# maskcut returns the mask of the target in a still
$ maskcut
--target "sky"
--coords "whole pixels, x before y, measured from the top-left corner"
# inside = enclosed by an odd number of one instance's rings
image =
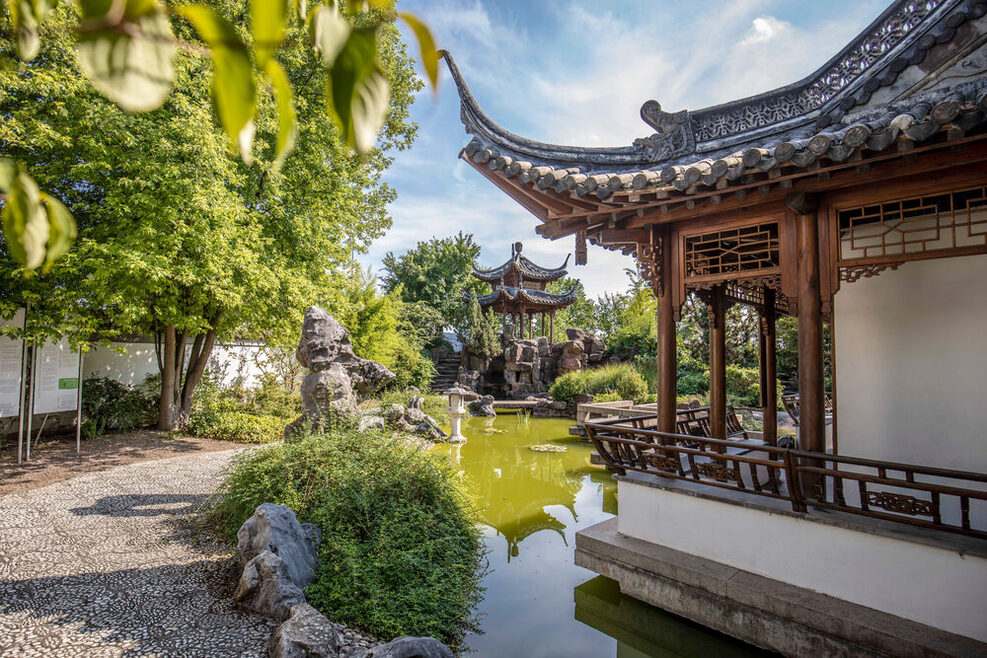
[[[398,10],[414,12],[431,27],[438,47],[450,51],[483,111],[498,124],[516,134],[539,141],[584,146],[624,146],[653,132],[639,117],[640,106],[649,99],[658,100],[666,111],[695,110],[759,93],[795,82],[822,66],[879,15],[891,0],[619,0],[613,3],[596,0],[399,0]],[[360,258],[363,264],[378,272],[386,252],[402,253],[424,240],[468,232],[482,248],[479,265],[492,268],[508,259],[512,242],[523,241],[525,254],[541,265],[555,268],[575,247],[571,237],[552,242],[535,234],[537,219],[457,157],[469,140],[459,117],[460,104],[454,83],[442,62],[438,95],[427,88],[420,92],[410,114],[420,129],[414,147],[398,153],[385,179],[399,194],[390,208],[394,226]],[[581,280],[590,298],[626,288],[625,268],[634,267],[633,259],[589,244],[588,265],[569,268],[571,275]]]

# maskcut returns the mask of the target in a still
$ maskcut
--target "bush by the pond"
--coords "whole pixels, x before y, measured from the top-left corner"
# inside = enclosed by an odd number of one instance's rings
[[[645,380],[633,365],[624,363],[579,371],[568,372],[556,379],[550,389],[550,393],[553,399],[573,403],[577,394],[597,395],[615,392],[620,400],[632,400],[638,403],[643,402],[648,392]]]
[[[155,421],[157,408],[153,381],[137,387],[128,386],[115,380],[97,375],[83,381],[82,401],[84,421],[81,430],[87,439],[92,439],[108,431],[126,431],[150,425]]]
[[[232,540],[238,528],[261,502],[283,503],[295,511],[300,521],[316,523],[322,531],[319,566],[315,581],[306,589],[307,601],[338,623],[357,625],[384,639],[402,635],[431,636],[456,646],[472,626],[472,610],[480,595],[482,546],[474,512],[452,467],[421,450],[416,444],[375,431],[359,432],[346,426],[326,435],[313,435],[291,443],[265,447],[239,456],[220,492],[225,495],[216,503],[215,517],[225,535]]]

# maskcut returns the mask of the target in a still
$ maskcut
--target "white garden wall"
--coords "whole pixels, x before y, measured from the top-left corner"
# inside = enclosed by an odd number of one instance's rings
[[[838,410],[838,437],[840,454],[981,472],[987,472],[987,255],[971,256],[904,263],[897,271],[885,271],[877,276],[842,285],[834,300]]]
[[[132,386],[142,383],[148,375],[155,375],[159,373],[153,343],[127,342],[129,343],[114,343],[93,349],[84,356],[84,379],[98,374]],[[210,360],[210,366],[221,375],[223,382],[228,385],[240,381],[245,387],[255,386],[261,373],[256,361],[261,346],[254,343],[235,343],[226,345],[216,345]]]

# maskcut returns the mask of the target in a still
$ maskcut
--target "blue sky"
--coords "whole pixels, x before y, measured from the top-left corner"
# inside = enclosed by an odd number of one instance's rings
[[[697,109],[793,83],[822,65],[882,12],[890,0],[707,0],[700,2],[660,0],[593,1],[471,0],[400,0],[399,9],[419,14],[432,28],[439,48],[450,50],[483,110],[495,121],[517,134],[542,141],[575,145],[622,146],[651,132],[639,117],[639,107],[648,99],[657,99],[666,110]],[[429,238],[470,231],[482,248],[480,263],[491,267],[509,258],[511,242],[523,240],[526,254],[544,266],[556,266],[574,249],[571,238],[552,242],[534,233],[538,220],[456,157],[468,140],[459,118],[459,103],[454,84],[443,65],[438,96],[423,90],[411,112],[420,129],[414,148],[398,154],[386,179],[399,193],[390,210],[395,224],[360,260],[377,271],[386,252],[400,253]],[[625,287],[623,268],[633,266],[633,259],[590,245],[588,265],[570,268],[593,297]]]

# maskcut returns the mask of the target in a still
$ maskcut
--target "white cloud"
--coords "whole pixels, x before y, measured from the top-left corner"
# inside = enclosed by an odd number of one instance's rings
[[[754,19],[751,24],[751,28],[744,39],[738,44],[742,47],[766,42],[770,41],[782,33],[790,30],[791,26],[787,23],[771,16],[765,16]]]

